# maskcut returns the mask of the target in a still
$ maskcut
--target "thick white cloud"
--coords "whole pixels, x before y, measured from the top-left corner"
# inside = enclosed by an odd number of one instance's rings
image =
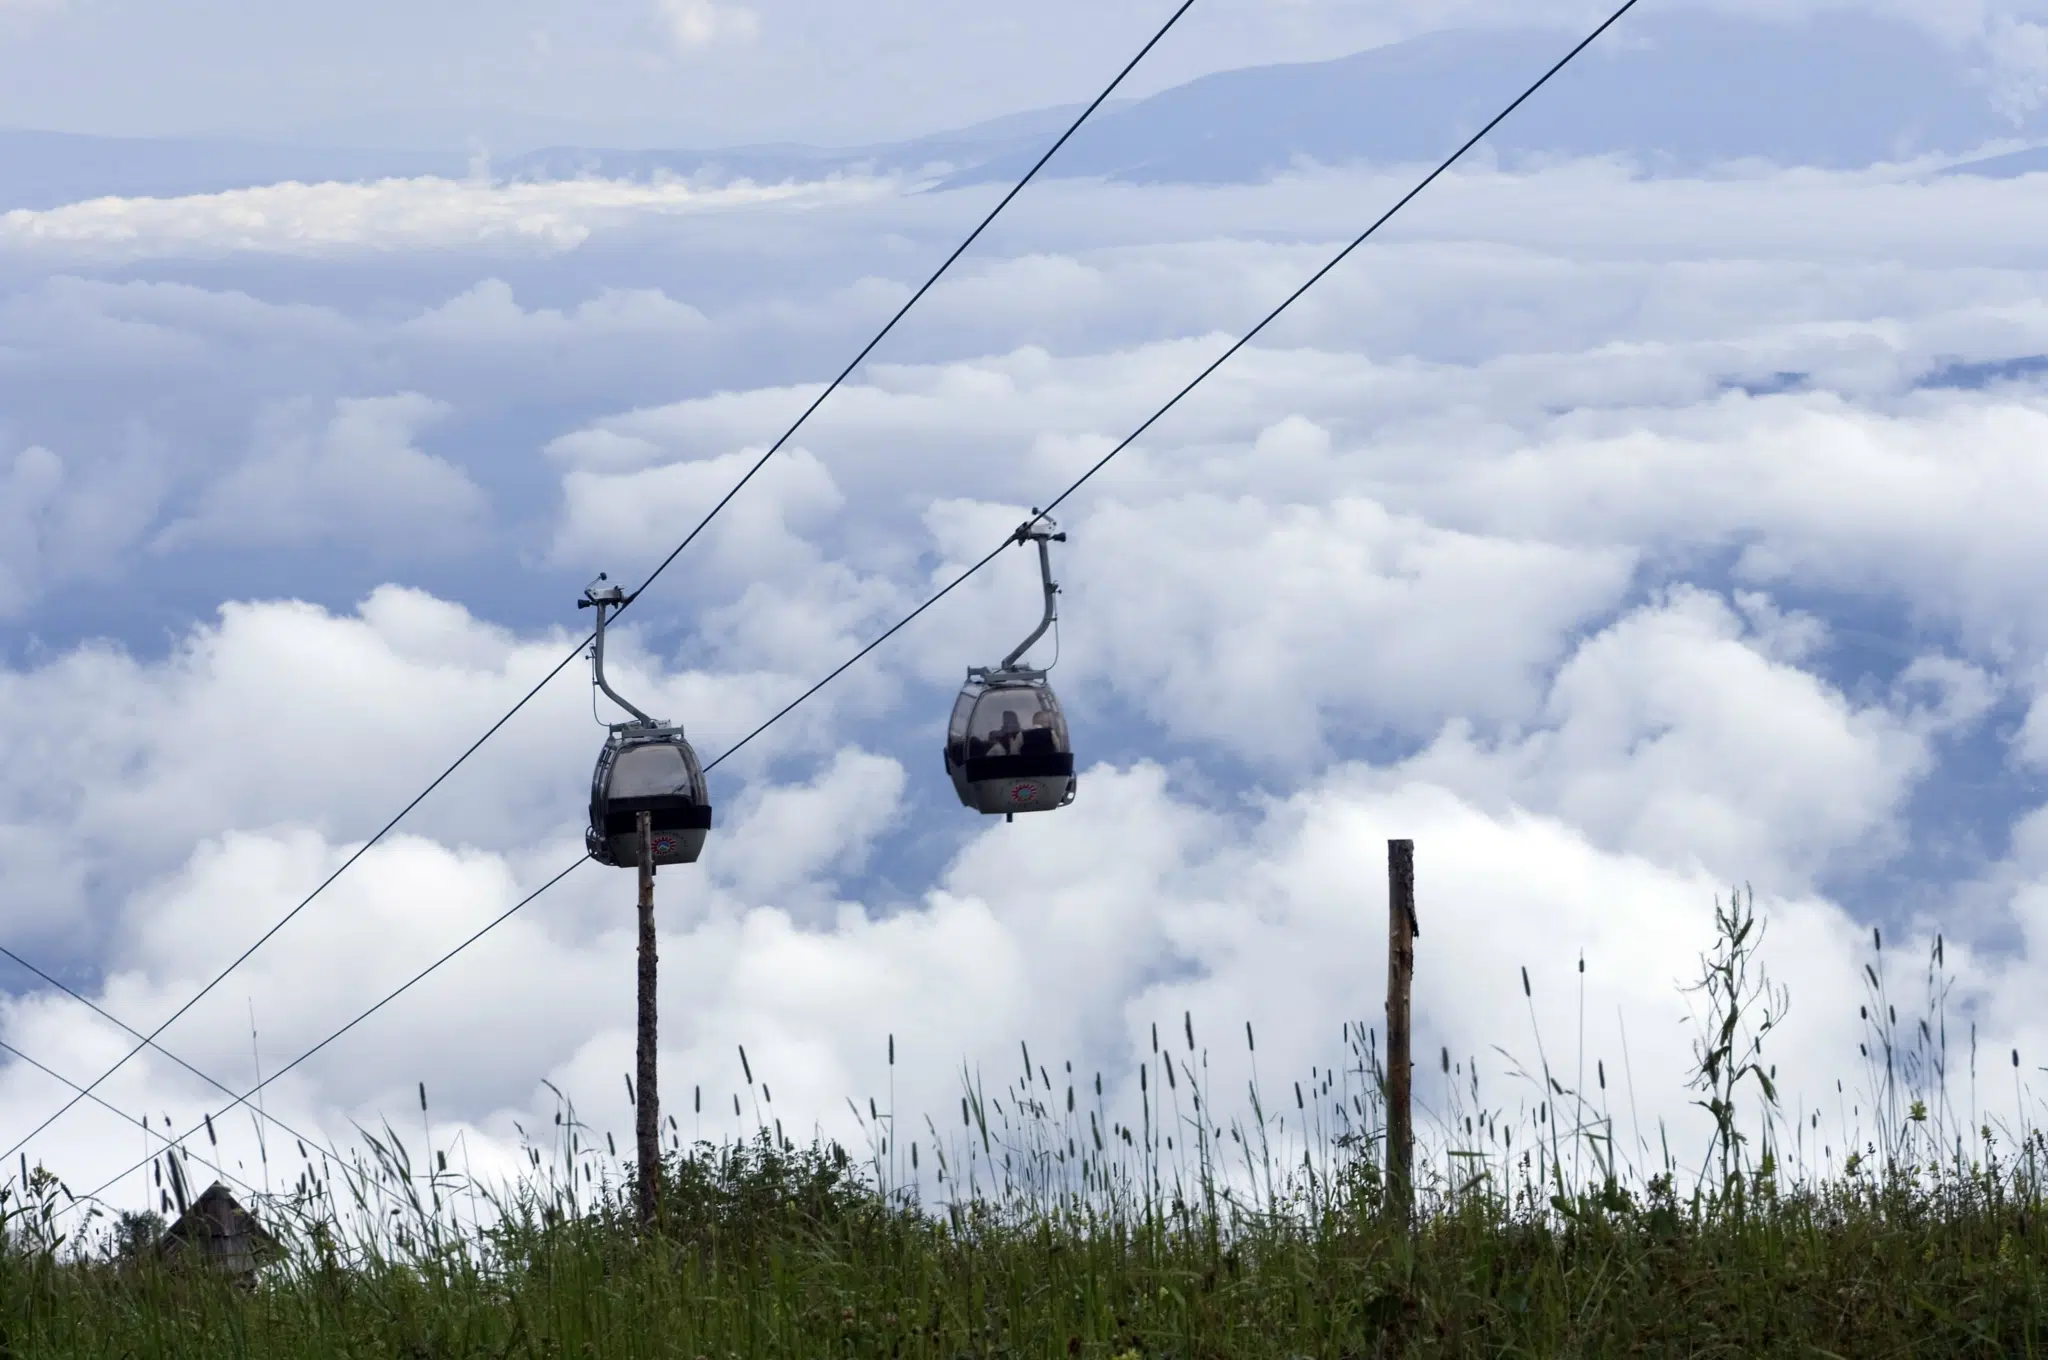
[[[851,179],[808,185],[694,187],[676,180],[636,183],[583,179],[516,185],[417,177],[362,183],[288,183],[175,198],[102,198],[51,209],[17,209],[0,214],[0,253],[37,252],[121,259],[187,255],[209,256],[239,251],[300,255],[359,250],[496,248],[515,253],[552,252],[576,248],[601,227],[643,216],[697,213],[765,203],[802,203],[854,198],[879,192],[885,184]]]
[[[1897,806],[1931,762],[1924,736],[1908,715],[1882,707],[1857,708],[1798,665],[1803,647],[1773,657],[1771,635],[1750,636],[1745,622],[1719,598],[1681,589],[1659,604],[1636,611],[1585,642],[1557,672],[1536,730],[1484,751],[1462,719],[1406,768],[1415,775],[1458,788],[1478,802],[1535,807],[1552,812],[1602,844],[1677,866],[1695,862],[1717,880],[1796,885],[1848,848],[1895,835]]]
[[[2042,403],[2026,384],[1916,392],[1929,373],[2048,349],[2036,185],[1803,174],[1641,184],[1614,167],[1569,166],[1535,176],[1472,175],[1351,266],[1063,508],[1061,687],[1083,739],[1081,803],[1064,815],[982,826],[951,805],[936,766],[936,727],[963,664],[994,660],[1036,619],[1035,572],[1013,552],[713,779],[721,821],[704,865],[660,875],[670,1109],[704,1087],[707,1134],[730,1130],[743,1041],[786,1124],[853,1135],[844,1100],[887,1096],[889,1033],[904,1119],[954,1108],[959,1060],[1003,1081],[1021,1038],[1123,1099],[1152,1025],[1193,1010],[1225,1108],[1237,1109],[1247,1019],[1269,1084],[1336,1062],[1340,1023],[1376,1020],[1384,839],[1409,834],[1422,846],[1424,1051],[1478,1057],[1491,1099],[1522,1102],[1492,1044],[1534,1063],[1522,966],[1553,1066],[1577,1048],[1576,951],[1586,950],[1587,1066],[1604,1059],[1617,1129],[1684,1127],[1682,998],[1724,884],[1748,878],[1773,915],[1771,968],[1795,990],[1782,1085],[1812,1103],[1853,1060],[1863,927],[1905,912],[1882,891],[1838,906],[1822,892],[1916,841],[1916,799],[1941,796],[1959,745],[2046,760],[2048,718],[2005,730],[2041,686],[2034,461]],[[282,524],[356,548],[399,530],[410,548],[484,503],[527,524],[539,563],[474,558],[519,595],[656,561],[808,400],[851,334],[885,315],[968,200],[941,195],[685,218],[659,250],[639,236],[523,263],[428,252],[219,284],[53,280],[18,291],[0,313],[0,362],[28,414],[9,418],[0,561],[20,609],[76,571],[83,513],[65,508],[118,448],[36,406],[103,360],[105,402],[145,426],[229,431],[174,468],[175,493],[95,532],[128,544]],[[1011,529],[1281,295],[1391,184],[1381,176],[1307,176],[1252,193],[1056,187],[893,340],[627,618],[611,662],[620,687],[719,751]],[[319,879],[574,644],[572,635],[394,585],[347,609],[277,601],[232,604],[170,645],[22,647],[0,678],[0,846],[7,938],[77,958],[117,1013],[156,1021]],[[567,677],[168,1037],[226,1080],[248,1071],[252,1003],[266,1066],[334,1025],[575,855],[595,727],[576,662]],[[411,1119],[426,1080],[436,1129],[498,1165],[559,1084],[600,1127],[626,1128],[631,876],[587,868],[429,986],[280,1085],[274,1107],[348,1141],[348,1120]],[[2029,979],[2042,945],[2040,830],[2014,786],[2012,848],[1970,865],[1891,957],[1941,930],[1983,1045],[2036,1053],[2047,1031]],[[35,1057],[88,1077],[122,1046],[59,997],[14,1000],[0,1028]],[[202,1092],[154,1058],[108,1088],[116,1103],[194,1118]],[[94,1168],[139,1148],[136,1133],[81,1109],[61,1155]],[[1912,620],[1881,673],[1835,664],[1865,612]],[[183,426],[154,394],[232,370],[216,424]],[[47,1079],[5,1067],[0,1106],[29,1122],[53,1101]],[[546,496],[505,503],[491,459],[516,460]],[[511,410],[476,446],[457,451],[460,427]]]
[[[1339,767],[1237,826],[1180,802],[1158,767],[1087,772],[1087,815],[988,827],[918,905],[890,915],[769,906],[674,870],[662,875],[666,1101],[686,1133],[719,1136],[776,1117],[797,1137],[815,1127],[860,1144],[846,1101],[893,1103],[906,1130],[957,1105],[960,1062],[998,1091],[1017,1064],[1017,1042],[1084,1091],[1099,1070],[1113,1111],[1135,1118],[1135,1074],[1156,1025],[1174,1050],[1191,1011],[1219,1117],[1247,1118],[1245,1024],[1252,1024],[1267,1107],[1285,1109],[1289,1082],[1344,1060],[1337,1024],[1376,1025],[1384,955],[1383,843],[1396,834],[1419,842],[1419,1055],[1479,1059],[1483,1105],[1516,1114],[1554,1095],[1513,1075],[1550,1069],[1614,1122],[1631,1162],[1656,1167],[1664,1127],[1684,1163],[1698,1155],[1700,1124],[1684,1086],[1691,1028],[1682,991],[1712,939],[1714,878],[1600,850],[1563,822],[1514,810],[1489,815],[1438,786]],[[630,1068],[630,876],[588,868],[418,991],[269,1091],[269,1110],[350,1143],[349,1118],[415,1123],[414,1082],[431,1090],[443,1147],[460,1131],[480,1164],[507,1167],[515,1120],[544,1129],[553,1081],[597,1131],[627,1128],[620,1073]],[[250,1011],[271,1068],[511,903],[532,879],[493,857],[403,839],[386,848],[166,1038],[185,1055],[240,1085],[251,1070]],[[258,902],[333,863],[336,852],[302,835],[225,838],[132,905],[130,937],[107,980],[105,1003],[118,1014],[149,1016],[173,1005],[216,963],[223,933],[239,938],[268,917]],[[1863,932],[1837,906],[1800,896],[1767,898],[1766,967],[1793,991],[1793,1015],[1767,1052],[1788,1095],[1788,1123],[1854,1067]],[[54,999],[9,1007],[7,1037],[65,1072],[88,1071],[123,1046]],[[2040,1037],[2020,962],[1984,967],[1961,961],[1987,1052]],[[162,1110],[182,1129],[212,1097],[153,1057],[106,1088],[123,1108]],[[71,1116],[62,1169],[82,1181],[134,1157],[135,1131],[84,1109]],[[52,1096],[46,1079],[11,1068],[8,1109],[42,1110]],[[865,757],[852,756],[795,799],[838,800]],[[1838,1150],[1871,1127],[1828,1100],[1824,1136]],[[1430,1118],[1443,1118],[1449,1083],[1428,1067],[1419,1091]],[[766,806],[734,834],[776,837],[788,828]],[[747,1093],[735,1049],[745,1044],[759,1089]],[[1893,984],[1912,1022],[1911,983],[1894,966]],[[1994,1087],[1980,1096],[1985,1114],[2011,1113]],[[1911,967],[1923,940],[1892,941]],[[239,1121],[228,1129],[231,1151],[249,1146]],[[1844,1104],[1869,1102],[1851,1075]],[[2037,917],[2031,886],[2016,903]]]
[[[162,551],[199,542],[308,545],[336,538],[442,554],[460,550],[475,533],[486,510],[484,494],[461,470],[415,446],[418,431],[446,412],[443,405],[414,392],[390,397],[341,400],[325,418],[299,405],[266,414],[255,435],[251,458],[206,491],[194,513],[169,525],[154,543]]]
[[[1625,551],[1576,552],[1541,543],[1446,533],[1365,499],[1340,499],[1323,506],[1275,506],[1252,499],[1197,496],[1138,509],[1113,503],[1083,521],[1084,545],[1072,554],[1074,671],[1124,694],[1170,734],[1209,740],[1253,759],[1308,760],[1321,749],[1325,723],[1363,731],[1430,732],[1454,714],[1489,723],[1527,719],[1537,705],[1541,679],[1572,632],[1615,606],[1628,586],[1631,564]],[[1278,426],[1255,444],[1252,457],[1285,461]]]

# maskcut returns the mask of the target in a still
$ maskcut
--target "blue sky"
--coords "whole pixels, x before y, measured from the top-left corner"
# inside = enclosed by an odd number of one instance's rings
[[[715,775],[720,827],[699,871],[663,875],[665,1063],[672,1089],[730,1093],[744,1041],[800,1128],[875,1090],[893,1031],[905,1104],[947,1108],[960,1061],[1006,1063],[1016,1041],[1116,1074],[1154,1019],[1257,1025],[1270,1071],[1329,1062],[1343,1021],[1375,1016],[1385,839],[1418,839],[1426,918],[1419,1006],[1427,1039],[1473,1054],[1530,1042],[1516,971],[1529,966],[1546,1035],[1571,1032],[1573,963],[1586,955],[1590,1052],[1633,1051],[1646,1118],[1685,1119],[1683,997],[1718,891],[1754,884],[1795,1009],[1780,1055],[1792,1092],[1821,1093],[1849,1066],[1869,926],[1911,957],[1940,932],[1986,1051],[2048,1053],[2048,1019],[2030,982],[2048,945],[2041,516],[2048,180],[1957,171],[2032,142],[2046,36],[2027,5],[1642,9],[1574,88],[1438,186],[1066,508],[1059,682],[1086,771],[1076,809],[1003,827],[959,810],[939,775],[938,732],[963,667],[997,658],[1035,617],[1031,563],[1011,556]],[[574,179],[505,169],[520,149],[903,138],[1086,98],[1165,8],[1053,5],[998,20],[907,0],[878,7],[632,5],[390,11],[0,3],[0,124],[60,132],[348,143],[374,154],[354,172],[306,147],[163,146],[152,197],[104,144],[0,140],[65,194],[0,213],[0,937],[139,1025],[154,1025],[331,869],[571,646],[584,582],[648,571],[995,199],[1000,136],[948,165],[863,152],[761,179],[691,160],[682,179],[619,162]],[[628,618],[618,679],[715,755],[876,633],[1110,446],[1415,180],[1413,159],[1591,18],[1576,4],[1541,11],[1556,29],[1502,31],[1508,9],[1235,2],[1197,8],[1132,87],[1149,95],[1032,189]],[[597,727],[578,667],[165,1039],[230,1082],[309,1043],[573,858]],[[555,1084],[623,1132],[632,1007],[627,878],[588,868],[414,997],[272,1091],[273,1106],[340,1139],[429,1083],[449,1132],[501,1159]],[[67,1073],[91,1077],[125,1046],[72,1003],[6,977],[0,1037]],[[1383,112],[1342,106],[1352,71],[1383,98],[1418,50],[1468,81],[1388,142]],[[82,1108],[36,1150],[77,1184],[139,1152],[135,1130]],[[121,1107],[196,1119],[206,1092],[153,1058],[105,1087]],[[0,1065],[10,1143],[59,1100],[48,1078]],[[1430,42],[1329,71],[1207,76],[1261,62],[1325,60],[1421,34]],[[1347,135],[1290,144],[1305,107]]]

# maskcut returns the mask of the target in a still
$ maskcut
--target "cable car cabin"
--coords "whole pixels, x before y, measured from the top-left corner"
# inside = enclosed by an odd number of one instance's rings
[[[1052,810],[1073,802],[1076,791],[1073,754],[1067,727],[1057,699],[1041,672],[993,672],[975,669],[957,699],[949,725],[944,763],[963,805],[989,815]]]
[[[593,685],[632,715],[631,721],[611,725],[593,773],[586,847],[593,860],[611,867],[638,867],[640,860],[639,814],[648,813],[653,865],[697,862],[711,825],[712,812],[703,771],[680,726],[658,721],[618,694],[604,677],[604,654],[607,619],[630,602],[623,589],[598,585],[608,579],[602,574],[585,592],[577,607],[597,609],[591,658]]]
[[[1034,509],[1034,518],[1020,526],[1010,540],[1017,545],[1036,544],[1044,605],[1042,617],[1036,628],[995,667],[971,667],[951,715],[944,755],[946,769],[963,804],[986,815],[1052,810],[1071,804],[1076,794],[1074,760],[1067,725],[1045,671],[1020,664],[1023,657],[1056,621],[1058,588],[1051,575],[1048,543],[1066,540],[1047,515]]]
[[[712,811],[698,759],[679,728],[627,724],[614,729],[598,759],[593,776],[586,848],[597,862],[614,867],[635,867],[639,862],[638,813],[649,812],[655,865],[694,863],[699,858],[712,822]]]

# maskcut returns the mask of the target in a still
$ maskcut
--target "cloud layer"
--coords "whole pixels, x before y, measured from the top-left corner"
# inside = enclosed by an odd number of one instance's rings
[[[1710,940],[1714,895],[1747,880],[1772,918],[1769,965],[1795,992],[1780,1084],[1809,1110],[1850,1064],[1867,927],[1916,956],[1939,931],[1985,1051],[2041,1052],[2043,720],[2037,505],[2042,183],[1757,170],[1714,180],[1645,181],[1604,163],[1456,177],[1063,506],[1057,681],[1081,737],[1081,802],[1067,814],[980,826],[949,801],[937,764],[938,729],[963,666],[993,661],[1036,616],[1031,564],[1012,553],[713,776],[720,822],[703,866],[661,875],[666,1081],[705,1093],[705,1132],[732,1130],[741,1042],[773,1090],[766,1117],[856,1138],[845,1102],[885,1094],[892,1033],[900,1109],[949,1109],[960,1062],[1007,1073],[1020,1038],[1122,1091],[1151,1031],[1192,1011],[1223,1091],[1250,1077],[1235,1032],[1252,1022],[1264,1079],[1337,1060],[1341,1024],[1375,1021],[1385,839],[1415,837],[1423,866],[1423,1030],[1512,1107],[1538,1041],[1632,1064],[1630,1136],[1687,1125],[1683,981]],[[356,216],[355,199],[304,191],[310,227],[162,218],[109,259],[90,235],[0,244],[0,604],[16,619],[0,684],[0,931],[143,1029],[170,1013],[574,648],[573,589],[602,568],[629,582],[689,531],[986,197],[809,186],[679,213],[669,191],[590,183],[526,206],[595,224],[547,252],[502,252],[487,232]],[[1032,198],[646,595],[616,641],[614,679],[715,756],[980,554],[1100,456],[1390,197],[1389,176],[1314,172],[1258,190],[1059,186]],[[596,726],[577,665],[164,1040],[233,1086],[310,1044],[574,859]],[[431,1089],[436,1130],[499,1169],[559,1086],[597,1126],[624,1129],[631,939],[626,877],[586,867],[403,1001],[272,1088],[270,1110],[341,1141]],[[123,1052],[123,1039],[67,999],[21,985],[0,1011],[6,1041],[82,1081]],[[139,1131],[82,1106],[41,1153],[79,1186],[141,1154]],[[144,1058],[105,1088],[121,1108],[191,1122],[209,1094],[167,1062]],[[0,1067],[15,1137],[58,1100],[48,1077]],[[1981,839],[1934,860],[1935,806],[1969,797]],[[463,208],[522,233],[519,204],[473,185]],[[52,221],[121,220],[131,206],[78,205]]]

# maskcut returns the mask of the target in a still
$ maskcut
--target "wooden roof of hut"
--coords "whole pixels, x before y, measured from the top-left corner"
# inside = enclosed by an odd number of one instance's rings
[[[235,1200],[225,1185],[216,1181],[164,1233],[158,1248],[169,1259],[194,1256],[232,1275],[252,1278],[258,1267],[279,1253],[279,1242]]]

